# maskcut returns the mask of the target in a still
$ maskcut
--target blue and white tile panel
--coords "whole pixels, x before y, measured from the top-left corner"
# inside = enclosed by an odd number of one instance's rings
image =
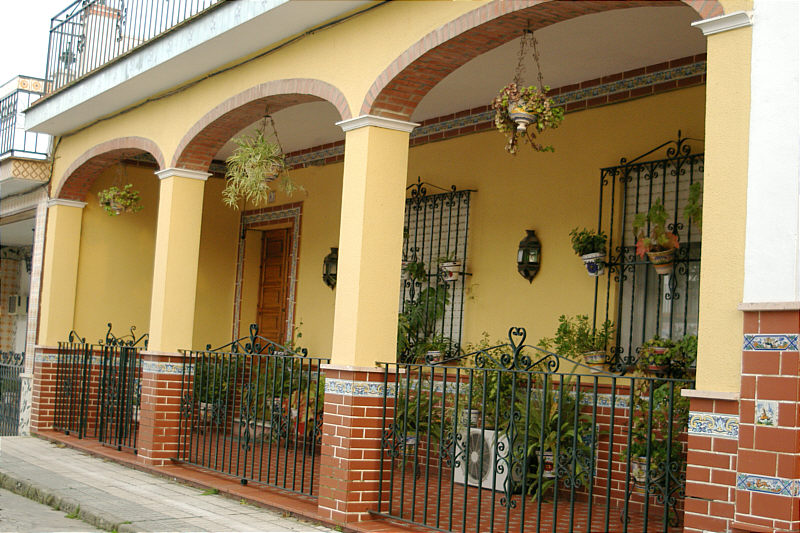
[[[757,492],[776,495],[789,496],[794,497],[800,495],[800,480],[774,477],[743,473],[737,473],[737,489],[744,490],[751,492]]]
[[[326,378],[325,383],[325,390],[326,394],[333,394],[356,397],[384,398],[386,389],[384,382],[356,381],[334,378]],[[394,392],[394,385],[391,383],[388,384],[390,394]]]
[[[689,435],[707,436],[734,440],[738,440],[739,434],[739,416],[737,415],[702,412],[690,412],[688,422],[688,431]]]
[[[172,375],[179,375],[183,373],[183,363],[168,362],[142,361],[142,371],[150,373]],[[54,353],[47,353],[45,354],[37,354],[35,359],[37,363],[52,363],[54,364],[58,362],[58,356]],[[102,356],[93,355],[92,358],[92,365],[97,366],[102,365]],[[191,375],[193,369],[189,368],[187,373]]]
[[[744,334],[743,351],[798,351],[798,334]]]

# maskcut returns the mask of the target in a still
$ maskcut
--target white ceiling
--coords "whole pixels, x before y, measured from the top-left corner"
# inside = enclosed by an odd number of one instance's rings
[[[665,7],[646,7],[616,10],[583,16],[546,27],[536,32],[545,84],[558,87],[706,52],[705,36],[689,24],[701,17],[688,6]],[[489,104],[497,91],[513,78],[519,46],[518,38],[476,58],[454,71],[436,86],[423,98],[412,117],[412,121],[419,121]],[[287,153],[344,139],[344,134],[334,123],[341,120],[335,108],[327,102],[313,102],[284,109],[273,115],[282,146]],[[528,84],[536,84],[536,67],[529,56],[524,81]],[[223,161],[233,150],[233,143],[227,143],[214,158]],[[244,132],[261,125],[260,120]]]
[[[15,222],[8,224],[0,225],[0,246],[30,246],[33,244],[34,230],[34,218],[24,220]]]

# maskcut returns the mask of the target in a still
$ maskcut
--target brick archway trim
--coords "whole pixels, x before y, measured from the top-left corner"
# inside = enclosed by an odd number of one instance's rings
[[[164,156],[158,145],[152,140],[142,137],[131,136],[113,139],[97,145],[87,151],[77,158],[66,170],[53,197],[80,201],[84,201],[91,186],[102,171],[109,166],[119,161],[145,152],[150,154],[156,161],[159,169],[164,169]]]
[[[231,136],[263,116],[265,104],[269,104],[271,113],[300,103],[322,100],[329,101],[338,111],[342,120],[351,119],[352,115],[348,102],[342,92],[336,87],[326,82],[315,79],[295,78],[271,81],[253,87],[226,100],[207,113],[186,133],[176,149],[170,166],[204,171],[208,169],[212,158]]]
[[[496,0],[465,14],[423,37],[400,55],[379,75],[367,93],[360,111],[360,116],[369,114],[407,121],[423,97],[445,77],[470,60],[518,36],[524,28],[537,29],[579,16],[616,9],[654,6],[651,0],[621,0],[601,2],[567,2],[551,0]],[[704,18],[721,15],[725,13],[718,0],[667,0],[655,4],[661,6],[688,5]]]

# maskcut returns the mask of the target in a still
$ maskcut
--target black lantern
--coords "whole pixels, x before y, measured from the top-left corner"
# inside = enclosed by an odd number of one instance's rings
[[[526,230],[527,234],[525,238],[519,242],[517,261],[518,271],[530,283],[538,272],[540,265],[541,246],[540,242],[536,236],[535,230]]]
[[[337,277],[338,253],[338,248],[332,247],[330,253],[326,255],[323,261],[323,273],[322,278],[326,285],[333,289],[335,288]]]

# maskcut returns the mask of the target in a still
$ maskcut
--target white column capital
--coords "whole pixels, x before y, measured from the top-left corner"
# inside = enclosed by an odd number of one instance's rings
[[[705,36],[723,32],[744,27],[752,26],[753,22],[752,17],[752,12],[738,11],[727,14],[702,20],[691,23],[692,26],[701,30]]]
[[[363,115],[358,117],[337,122],[335,125],[340,126],[344,132],[346,132],[364,127],[371,126],[400,131],[410,133],[416,127],[421,124],[371,115]]]
[[[80,201],[58,198],[54,199],[50,199],[47,203],[48,208],[55,206],[64,206],[80,208],[84,208],[88,203]]]
[[[212,175],[211,173],[180,168],[172,167],[157,171],[155,173],[161,180],[172,177],[180,177],[205,181]]]

